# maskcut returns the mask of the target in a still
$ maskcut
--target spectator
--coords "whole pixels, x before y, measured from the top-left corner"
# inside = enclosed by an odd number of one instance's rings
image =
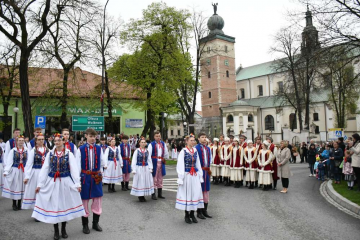
[[[325,164],[325,175],[328,177],[326,178],[330,178],[330,159],[329,161],[330,153],[330,146],[328,145],[326,145],[325,149],[321,154],[321,158],[322,156],[323,161]]]
[[[343,137],[339,137],[341,138],[338,138],[338,141],[337,144],[338,142],[338,146],[341,150],[342,148],[343,153],[345,153],[345,149],[346,147],[344,142],[344,138]]]
[[[338,142],[334,142],[333,146],[334,148],[330,156],[330,161],[333,161],[334,163],[334,174],[335,184],[340,184],[341,176],[341,172],[340,167],[339,169],[341,163],[343,159],[343,152],[341,148],[339,148],[339,146]]]
[[[316,161],[316,158],[317,152],[315,148],[315,144],[311,143],[308,152],[308,161],[310,170],[310,174],[309,177],[314,176],[315,176],[314,171],[314,165]]]
[[[283,193],[287,193],[288,189],[289,181],[290,174],[289,161],[291,157],[291,153],[287,146],[287,142],[285,141],[281,141],[279,151],[278,149],[277,156],[276,161],[277,161],[279,169],[278,170],[279,175],[280,175],[283,187],[283,190],[280,192]]]
[[[346,150],[345,154],[345,158],[343,166],[343,173],[345,176],[345,181],[347,181],[348,187],[349,190],[353,190],[354,183],[355,177],[351,163],[352,157],[351,159],[351,154],[350,150]]]
[[[290,163],[293,163],[293,159],[292,146],[289,142],[290,141],[286,141],[287,146],[289,149],[291,154]]]
[[[308,162],[307,158],[308,156],[308,150],[307,145],[304,141],[301,146],[301,163]]]
[[[50,135],[46,143],[47,148],[50,150],[52,150],[54,147],[53,136]]]
[[[358,190],[356,191],[360,191],[360,135],[357,133],[356,133],[352,135],[352,137],[354,141],[354,145],[350,150],[351,158],[351,162],[353,170],[355,174],[358,187]]]
[[[320,158],[318,166],[317,165],[318,171],[318,179],[322,181],[325,181],[325,177],[326,163],[325,163],[323,158]]]
[[[297,147],[295,146],[293,146],[291,152],[293,159],[293,163],[296,163],[296,159],[298,156]]]

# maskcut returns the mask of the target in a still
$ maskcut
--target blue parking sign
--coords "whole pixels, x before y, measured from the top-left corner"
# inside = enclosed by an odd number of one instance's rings
[[[46,116],[35,116],[35,128],[39,128],[44,129],[46,128]]]

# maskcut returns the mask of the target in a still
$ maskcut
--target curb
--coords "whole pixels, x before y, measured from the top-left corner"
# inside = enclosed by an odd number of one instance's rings
[[[354,214],[358,215],[360,218],[360,206],[352,202],[345,198],[335,191],[332,185],[332,180],[330,180],[325,183],[325,190],[330,198],[337,203],[342,207],[346,209]]]

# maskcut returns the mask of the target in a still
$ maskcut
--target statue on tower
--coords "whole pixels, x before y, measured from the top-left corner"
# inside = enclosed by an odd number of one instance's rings
[[[218,3],[213,3],[212,5],[214,9],[214,15],[217,15],[217,9]]]

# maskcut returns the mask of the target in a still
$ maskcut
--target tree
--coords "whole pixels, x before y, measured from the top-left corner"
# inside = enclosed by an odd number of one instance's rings
[[[0,0],[0,32],[15,45],[20,49],[20,53],[19,74],[22,103],[23,119],[25,127],[25,134],[31,138],[33,134],[33,123],[30,100],[29,93],[28,68],[30,54],[36,46],[45,36],[48,30],[58,19],[54,19],[49,24],[48,19],[52,0],[46,0],[42,1],[32,0],[17,1],[7,0]]]

